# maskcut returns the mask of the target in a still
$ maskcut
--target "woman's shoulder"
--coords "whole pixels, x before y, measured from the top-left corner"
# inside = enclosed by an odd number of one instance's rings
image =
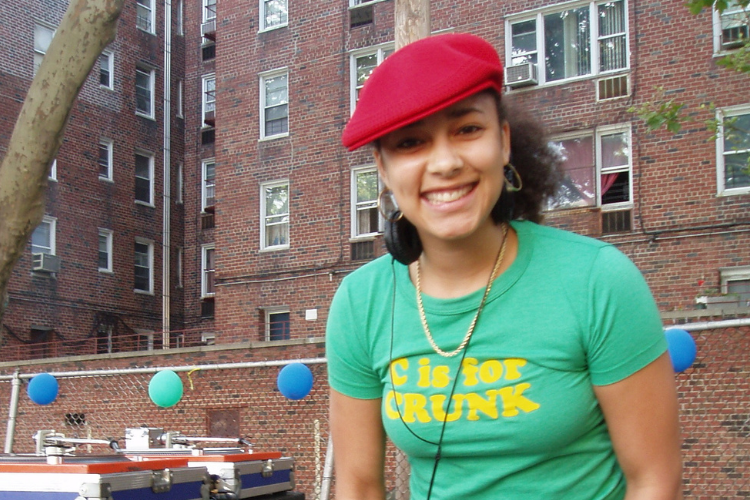
[[[370,285],[374,285],[384,280],[392,280],[392,276],[395,271],[394,267],[403,266],[394,260],[389,253],[370,261],[351,272],[342,280],[342,286],[353,287],[360,287]]]

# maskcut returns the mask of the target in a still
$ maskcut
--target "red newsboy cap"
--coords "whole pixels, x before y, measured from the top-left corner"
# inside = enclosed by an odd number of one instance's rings
[[[362,89],[355,111],[345,128],[342,137],[342,144],[351,151],[371,142],[397,129],[426,117],[480,91],[490,88],[502,92],[503,68],[497,52],[492,45],[480,37],[469,34],[442,34],[421,39],[405,46],[388,57],[374,70]]]

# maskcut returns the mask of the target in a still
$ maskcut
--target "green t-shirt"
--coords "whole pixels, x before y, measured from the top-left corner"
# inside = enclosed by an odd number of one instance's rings
[[[592,385],[607,385],[624,379],[653,361],[667,349],[658,311],[642,275],[625,255],[607,243],[527,222],[513,222],[519,241],[518,255],[508,270],[496,279],[466,351],[450,359],[437,355],[428,343],[421,324],[408,269],[385,255],[345,277],[333,300],[327,327],[327,352],[330,387],[341,393],[358,399],[383,399],[382,418],[388,437],[407,454],[411,467],[411,499],[426,498],[447,404],[451,400],[431,500],[547,498],[585,500],[622,499],[626,487]],[[483,294],[483,289],[457,299],[439,299],[422,295],[428,323],[437,345],[450,352],[462,341]]]

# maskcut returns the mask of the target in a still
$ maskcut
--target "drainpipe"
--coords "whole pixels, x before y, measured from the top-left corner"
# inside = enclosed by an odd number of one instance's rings
[[[5,444],[4,453],[12,453],[13,444],[16,420],[18,411],[18,405],[21,381],[18,370],[16,370],[13,375],[12,382],[12,389],[9,408],[9,415],[8,419]]]
[[[164,82],[163,105],[164,134],[163,145],[163,203],[162,268],[162,349],[170,349],[170,319],[171,285],[170,275],[171,239],[170,219],[171,209],[171,129],[171,21],[172,17],[171,10],[171,0],[165,0],[164,16],[165,20],[164,49]]]

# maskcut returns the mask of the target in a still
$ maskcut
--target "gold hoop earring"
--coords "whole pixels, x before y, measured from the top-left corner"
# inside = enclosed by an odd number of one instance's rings
[[[519,174],[515,167],[511,163],[505,164],[504,171],[506,188],[508,192],[517,192],[521,190],[523,186],[522,179]],[[511,173],[510,179],[509,177],[508,173]]]
[[[392,222],[396,222],[403,218],[403,213],[398,208],[393,197],[393,193],[387,188],[383,188],[380,192],[377,199],[377,206],[378,210],[385,220]],[[384,201],[387,195],[388,201]]]

